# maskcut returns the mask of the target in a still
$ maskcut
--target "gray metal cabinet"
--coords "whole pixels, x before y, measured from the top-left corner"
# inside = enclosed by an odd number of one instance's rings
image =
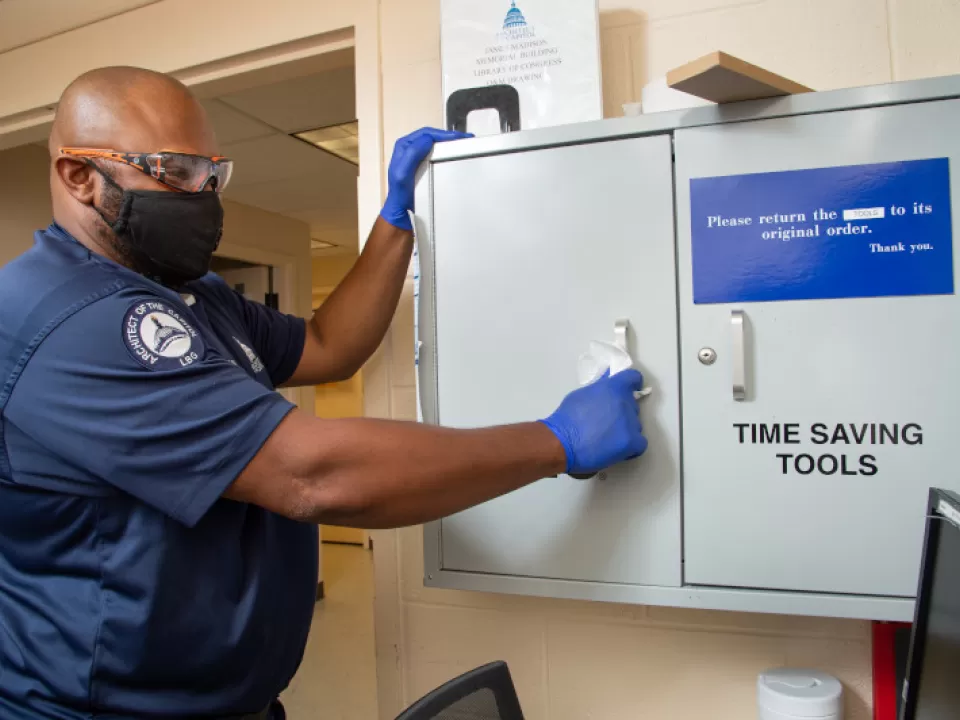
[[[936,158],[952,171],[960,161],[960,78],[948,78],[541,130],[438,146],[417,187],[417,223],[422,272],[419,300],[419,393],[423,420],[455,427],[474,427],[544,418],[577,382],[576,361],[591,340],[613,341],[617,321],[631,323],[630,348],[654,393],[639,406],[651,442],[647,455],[609,471],[604,479],[553,478],[424,528],[427,586],[596,600],[736,610],[903,620],[912,615],[927,486],[960,487],[950,452],[960,431],[960,389],[952,371],[960,309],[950,276],[949,291],[869,297],[703,299],[696,289],[698,206],[691,202],[691,185],[709,179]],[[958,207],[956,177],[938,212]],[[862,267],[847,275],[870,285]],[[819,272],[815,252],[808,273]]]
[[[439,163],[433,168],[438,422],[450,427],[472,427],[520,422],[547,416],[577,383],[576,362],[591,340],[614,341],[615,323],[624,319],[631,323],[631,348],[654,391],[642,407],[652,449],[646,456],[610,470],[605,480],[579,481],[566,476],[542,482],[443,521],[439,561],[446,570],[635,584],[680,585],[679,400],[671,147],[669,134]]]

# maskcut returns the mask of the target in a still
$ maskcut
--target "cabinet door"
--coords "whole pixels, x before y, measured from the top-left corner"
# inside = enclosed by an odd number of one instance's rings
[[[915,594],[928,487],[960,488],[955,456],[960,435],[960,383],[954,350],[960,349],[960,305],[953,291],[956,177],[951,191],[949,172],[960,163],[960,102],[947,101],[682,130],[676,136],[683,397],[685,582],[692,584],[909,597]]]
[[[649,441],[645,456],[614,468],[604,478],[584,481],[563,477],[546,480],[441,522],[442,569],[503,575],[673,586],[680,584],[679,425],[677,333],[671,149],[668,135],[441,162],[432,167],[438,413],[442,425],[465,428],[529,421],[547,416],[577,384],[577,361],[592,340],[614,342],[616,321],[627,319],[631,325],[630,348],[654,393],[639,404]]]

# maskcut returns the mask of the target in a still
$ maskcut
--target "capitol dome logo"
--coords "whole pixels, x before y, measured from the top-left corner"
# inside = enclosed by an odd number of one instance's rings
[[[527,23],[522,11],[516,7],[516,2],[511,2],[511,7],[506,16],[503,25],[503,30],[508,30],[520,27],[526,27]]]
[[[141,324],[140,333],[144,342],[158,354],[164,357],[180,357],[190,348],[190,337],[183,325],[171,316],[164,313],[153,313],[148,316],[148,322]]]
[[[254,374],[258,374],[263,371],[265,367],[262,361],[251,348],[235,337],[234,339],[245,354],[251,367],[251,369]]]
[[[514,40],[535,37],[535,31],[533,26],[529,24],[521,9],[517,7],[515,0],[511,0],[511,6],[507,12],[503,22],[502,32],[498,34],[501,40]]]

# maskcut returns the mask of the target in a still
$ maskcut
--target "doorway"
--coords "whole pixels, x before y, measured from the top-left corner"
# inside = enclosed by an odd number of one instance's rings
[[[271,80],[242,87],[232,82],[227,91],[202,100],[220,138],[222,153],[236,160],[236,171],[224,199],[306,225],[311,253],[310,278],[312,305],[315,309],[342,279],[356,260],[359,241],[357,230],[357,180],[359,169],[359,133],[356,115],[355,81],[352,51],[329,53],[322,70],[316,72],[316,66],[298,66],[274,72]],[[347,381],[315,387],[314,414],[324,418],[354,417],[363,415],[362,373]],[[225,257],[216,268],[235,289],[262,303],[264,294],[274,300],[276,280],[271,266]],[[323,541],[367,546],[367,533],[358,530],[323,527]],[[233,207],[224,208],[228,224]]]
[[[221,143],[221,153],[235,161],[235,174],[224,194],[225,231],[213,269],[235,290],[251,300],[306,315],[301,305],[286,305],[285,296],[309,289],[309,308],[317,309],[354,265],[359,250],[357,184],[359,169],[359,143],[352,50],[327,54],[322,64],[294,65],[230,82],[221,92],[202,98]],[[303,664],[283,698],[290,720],[306,720],[319,714],[358,720],[376,717],[376,671],[373,632],[373,565],[368,534],[359,529],[320,527],[322,587]],[[363,373],[348,380],[302,391],[300,407],[324,419],[363,416]]]
[[[236,259],[219,256],[213,258],[210,269],[219,276],[236,292],[248,300],[258,302],[274,309],[279,309],[279,296],[274,292],[275,270],[273,266],[251,263]]]

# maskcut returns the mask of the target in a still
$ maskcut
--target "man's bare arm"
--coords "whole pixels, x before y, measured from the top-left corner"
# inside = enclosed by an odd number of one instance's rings
[[[356,373],[374,352],[386,333],[397,307],[409,264],[413,245],[412,232],[395,227],[378,217],[363,251],[354,266],[308,323],[304,349],[298,366],[286,385],[291,386],[319,384],[347,379]]]
[[[545,424],[531,423],[474,430],[454,430],[410,423],[365,419],[321,420],[293,410],[224,495],[231,499],[251,503],[299,521],[367,528],[386,528],[413,525],[444,517],[499,496],[540,479],[562,473],[568,465],[562,444]]]
[[[371,528],[399,527],[429,521],[461,511],[543,478],[565,472],[588,475],[604,467],[641,454],[647,447],[633,394],[644,385],[640,372],[627,370],[571,392],[552,415],[541,422],[468,430],[447,429],[413,423],[365,419],[321,420],[293,409],[225,493],[225,497],[254,504],[299,521]]]

